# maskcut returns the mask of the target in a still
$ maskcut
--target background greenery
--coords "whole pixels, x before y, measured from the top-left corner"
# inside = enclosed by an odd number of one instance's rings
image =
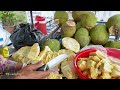
[[[24,11],[14,11],[16,19],[16,24],[18,25],[20,23],[27,23],[27,21],[26,12]]]
[[[19,25],[21,23],[27,23],[27,21],[26,12],[24,11],[0,11],[0,20],[3,21],[1,22],[6,24],[9,25]]]

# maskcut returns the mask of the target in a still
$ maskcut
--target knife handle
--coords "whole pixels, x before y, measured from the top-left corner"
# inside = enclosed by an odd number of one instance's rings
[[[37,69],[36,71],[45,71],[49,69],[46,67],[46,64],[42,66]]]

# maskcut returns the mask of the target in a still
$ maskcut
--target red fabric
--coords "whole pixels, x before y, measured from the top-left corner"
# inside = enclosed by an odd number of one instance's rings
[[[45,18],[40,16],[36,16],[35,19],[37,21],[45,21]]]
[[[36,29],[39,30],[45,35],[47,34],[46,23],[40,23],[40,21],[45,21],[45,18],[40,16],[36,16],[35,19],[37,22],[35,24]]]

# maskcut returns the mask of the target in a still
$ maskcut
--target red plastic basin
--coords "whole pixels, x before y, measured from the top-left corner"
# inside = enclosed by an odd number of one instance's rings
[[[75,57],[74,62],[74,66],[78,74],[81,79],[90,79],[88,76],[84,75],[80,69],[79,68],[77,64],[77,62],[78,62],[80,58],[85,58],[90,56],[88,55],[92,52],[95,52],[97,50],[95,49],[89,49],[85,50],[81,52],[77,53],[77,55]],[[116,49],[109,48],[105,49],[107,50],[107,54],[110,56],[112,56],[116,58],[119,58],[120,60],[120,50]]]

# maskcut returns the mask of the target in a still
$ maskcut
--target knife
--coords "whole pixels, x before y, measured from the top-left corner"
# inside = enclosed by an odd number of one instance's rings
[[[37,71],[45,71],[53,68],[59,64],[69,56],[68,54],[62,54],[58,56],[49,61],[49,62],[36,70]]]

